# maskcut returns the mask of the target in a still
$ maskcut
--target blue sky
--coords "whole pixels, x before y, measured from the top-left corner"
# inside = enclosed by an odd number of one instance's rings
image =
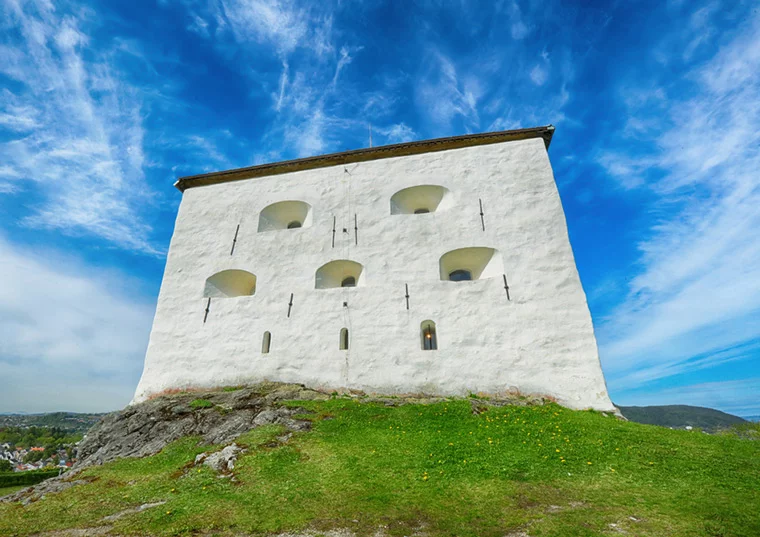
[[[745,415],[760,415],[760,43],[760,9],[755,1],[648,1],[620,2],[498,1],[315,2],[234,0],[87,3],[0,0],[0,407],[0,411],[112,410],[129,402],[139,376],[180,194],[171,184],[179,176],[368,146],[368,123],[376,145],[468,133],[552,124],[557,128],[550,152],[581,277],[587,293],[611,396],[617,404],[697,404]]]

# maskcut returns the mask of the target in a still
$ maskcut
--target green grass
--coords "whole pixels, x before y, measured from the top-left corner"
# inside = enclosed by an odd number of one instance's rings
[[[0,487],[0,497],[8,495],[23,489],[28,488],[28,485],[18,486],[20,485],[18,485],[16,486]]]
[[[556,405],[492,407],[473,415],[471,401],[391,407],[338,398],[329,401],[293,403],[308,408],[315,423],[312,432],[296,434],[283,446],[274,439],[283,432],[277,425],[256,429],[237,439],[250,449],[236,464],[234,481],[217,477],[208,467],[192,467],[193,456],[207,449],[192,438],[179,440],[151,458],[122,460],[84,471],[83,477],[93,481],[27,506],[0,504],[0,535],[27,535],[42,531],[103,525],[101,518],[148,502],[167,501],[165,505],[122,517],[114,523],[113,534],[169,536],[206,532],[216,535],[260,534],[305,529],[345,528],[370,536],[382,525],[391,536],[409,535],[420,528],[430,536],[500,536],[522,530],[532,537],[613,535],[620,531],[636,536],[760,536],[760,442],[735,435],[709,435],[624,422],[593,412],[570,411]]]
[[[189,406],[194,409],[198,409],[209,408],[213,407],[214,405],[210,400],[204,399],[198,398],[200,399],[196,399],[189,403]]]

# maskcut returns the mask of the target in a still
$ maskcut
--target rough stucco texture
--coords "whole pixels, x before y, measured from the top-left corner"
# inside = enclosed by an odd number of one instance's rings
[[[483,392],[496,394],[515,390],[552,396],[567,407],[612,410],[600,364],[591,319],[570,246],[564,215],[543,140],[532,139],[366,162],[188,189],[183,196],[169,253],[142,376],[133,401],[137,402],[165,389],[235,385],[266,380],[302,383],[314,388],[350,388],[389,394],[415,392],[449,395]],[[511,300],[507,300],[502,275],[466,282],[441,281],[439,260],[446,252],[465,247],[496,248],[507,277]],[[446,206],[428,214],[391,214],[390,198],[398,191],[417,185],[441,185],[449,190]],[[212,299],[205,324],[204,286],[208,277],[227,269],[243,269],[257,276],[255,295]],[[309,227],[258,232],[259,214],[266,206],[284,200],[300,200],[312,205]],[[315,289],[315,271],[326,263],[338,259],[354,260],[364,266],[359,287]],[[438,350],[421,350],[420,324],[428,319],[436,322]],[[340,331],[349,329],[350,349],[340,351]],[[271,351],[261,354],[263,332],[271,331]],[[481,228],[479,199],[483,204],[486,231]],[[233,256],[230,252],[237,225],[239,230]],[[358,241],[355,245],[354,214],[358,223]],[[406,306],[405,284],[409,287],[409,310]],[[334,217],[338,228],[332,247]],[[294,304],[288,317],[291,292]]]

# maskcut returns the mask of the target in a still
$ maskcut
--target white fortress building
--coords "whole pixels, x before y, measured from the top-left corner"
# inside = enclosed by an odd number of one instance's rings
[[[565,406],[613,411],[602,373],[591,317],[573,257],[564,215],[547,152],[554,128],[550,126],[382,146],[182,178],[175,185],[183,194],[170,247],[144,367],[134,403],[168,389],[247,384],[265,380],[300,383],[320,389],[354,389],[383,394],[416,393],[448,395],[521,393],[549,395]]]

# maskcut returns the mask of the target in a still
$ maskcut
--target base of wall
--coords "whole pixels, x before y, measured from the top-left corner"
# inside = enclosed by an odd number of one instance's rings
[[[608,399],[606,391],[599,395],[599,403],[587,405],[550,393],[524,391],[514,385],[501,390],[442,390],[431,387],[418,391],[407,391],[391,389],[380,390],[363,386],[347,386],[305,382],[297,385],[327,394],[349,394],[376,398],[389,397],[409,399],[426,399],[440,397],[470,397],[485,398],[503,401],[525,402],[526,404],[552,402],[573,410],[592,410],[612,413],[622,418],[622,414]],[[139,404],[147,400],[169,394],[188,391],[202,391],[222,389],[228,387],[253,386],[263,384],[293,384],[289,382],[265,378],[263,379],[239,379],[241,381],[214,385],[189,383],[178,386],[167,387],[153,391],[139,389],[129,405]]]

